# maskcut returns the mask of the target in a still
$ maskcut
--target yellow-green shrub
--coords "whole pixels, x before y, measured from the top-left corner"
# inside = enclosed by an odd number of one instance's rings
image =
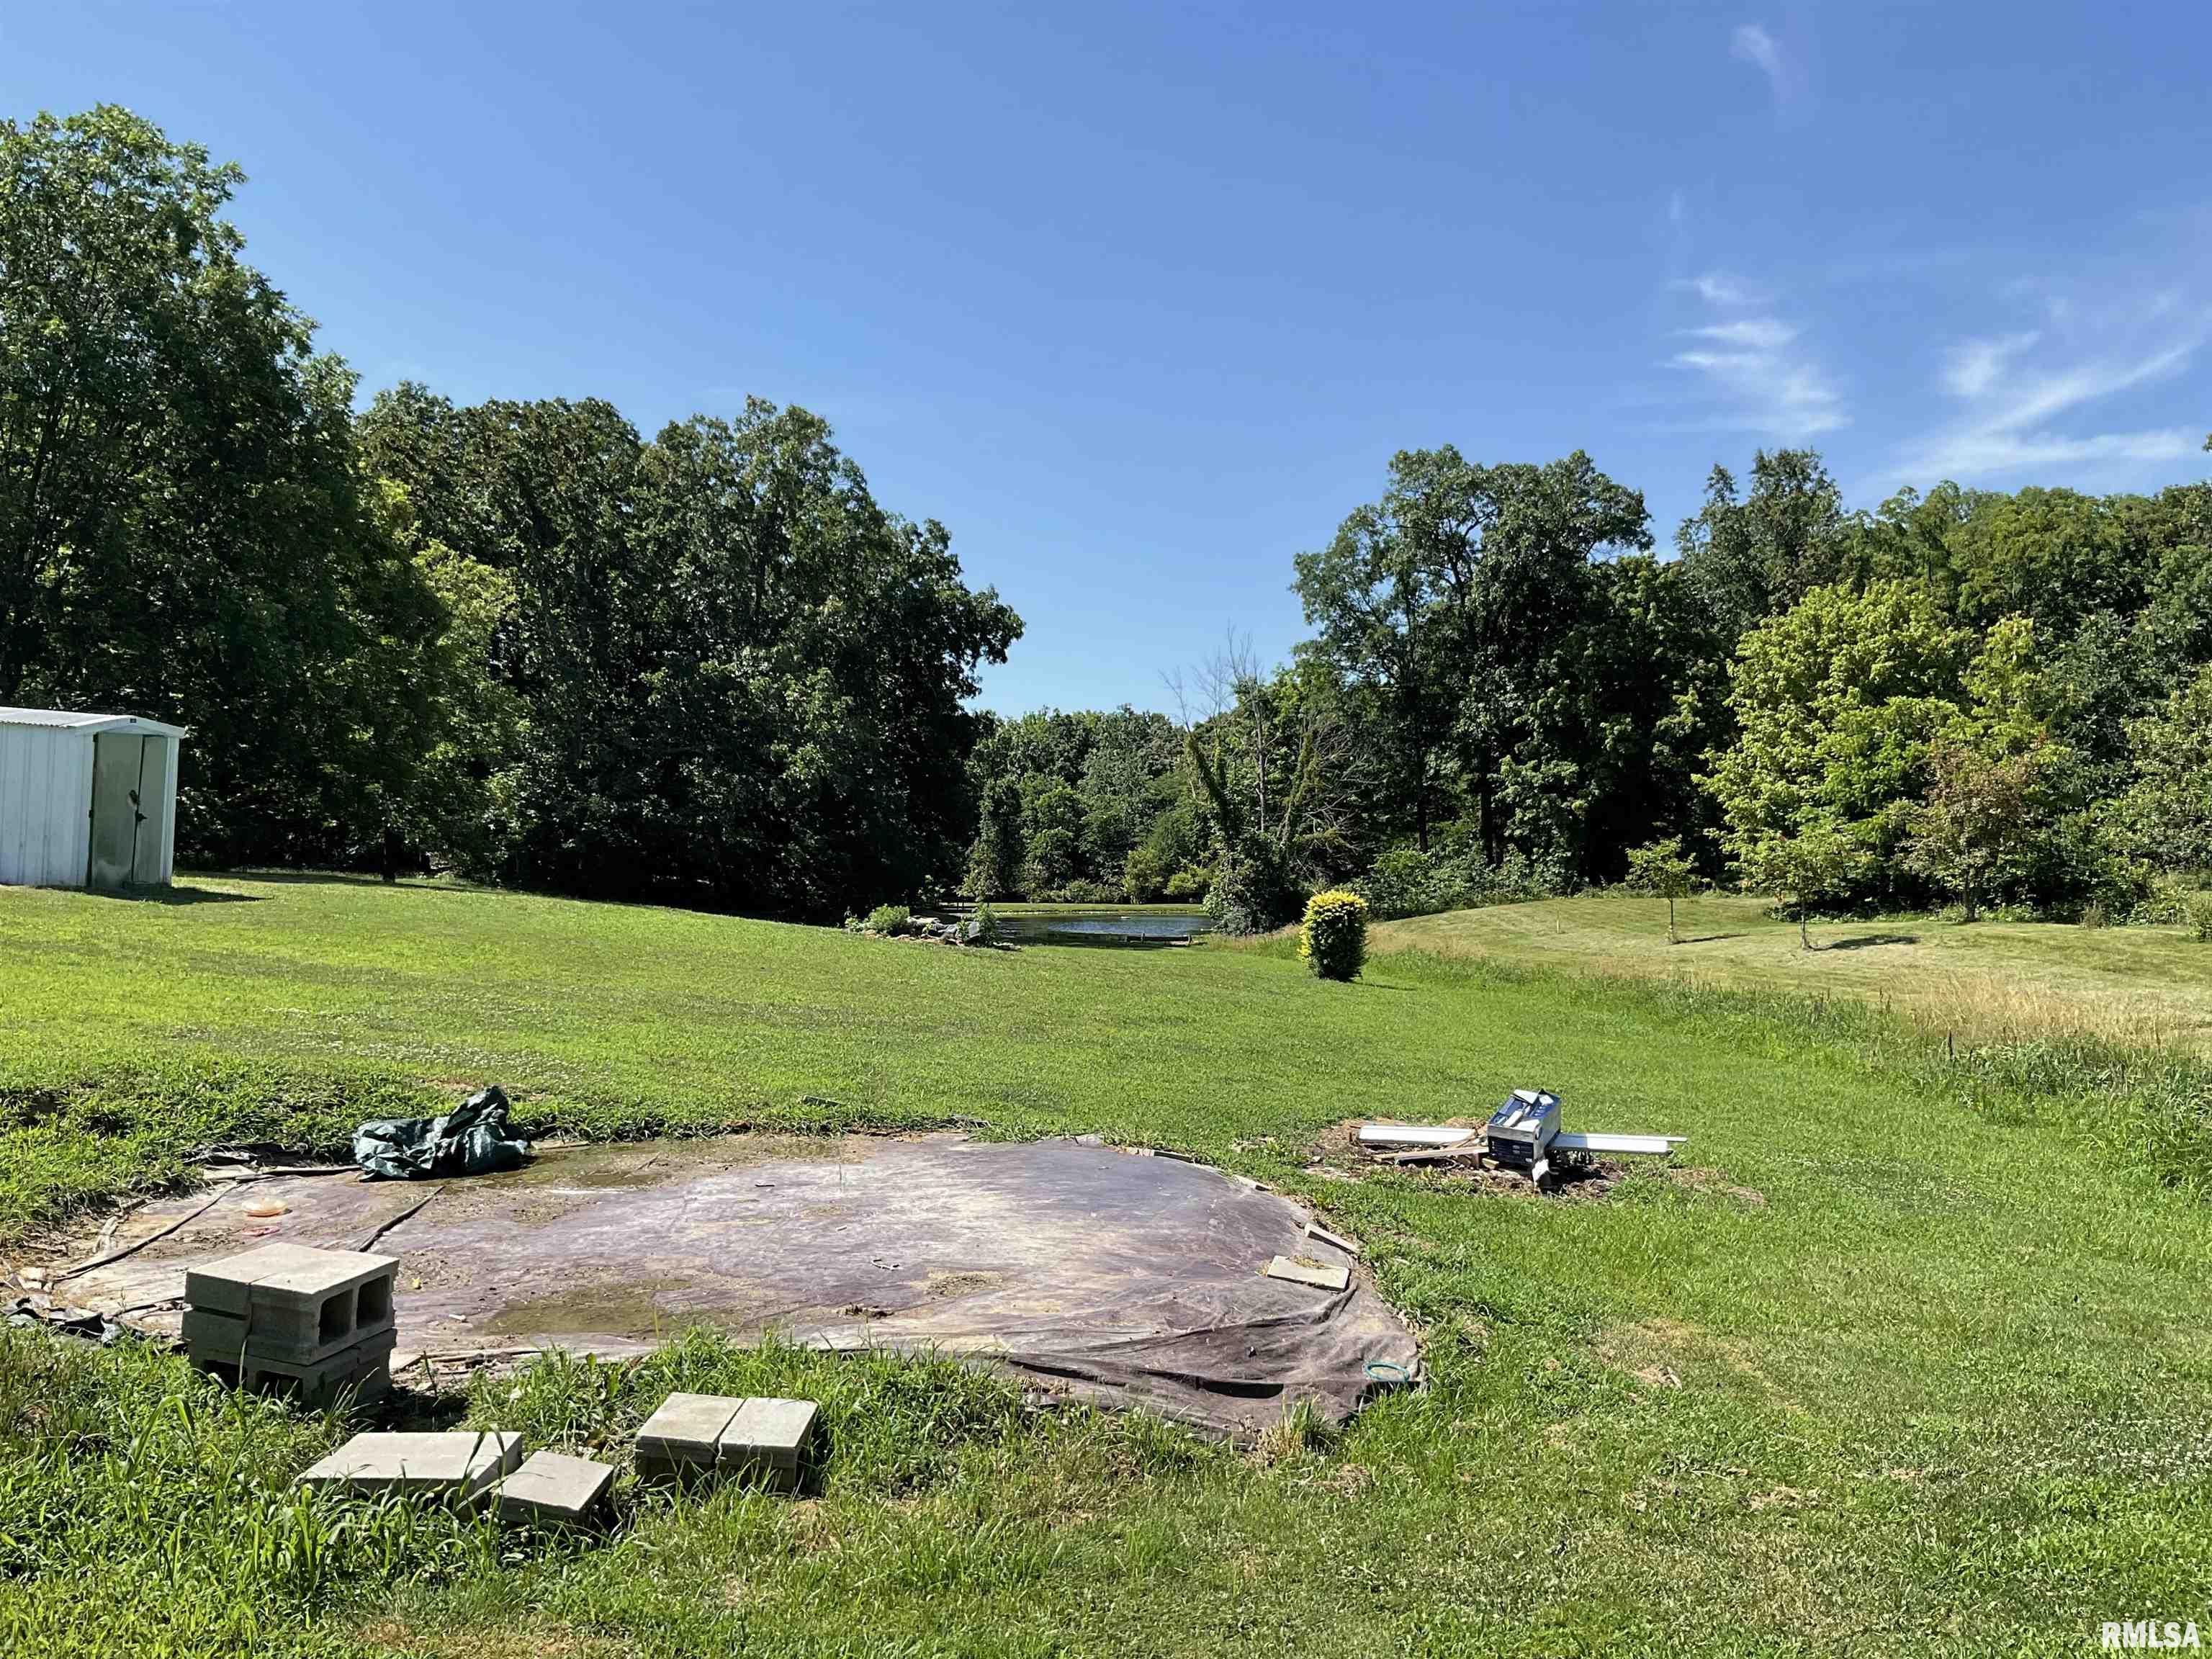
[[[1364,960],[1368,902],[1359,894],[1336,888],[1315,894],[1306,903],[1298,949],[1317,975],[1327,979],[1349,981],[1358,976]]]

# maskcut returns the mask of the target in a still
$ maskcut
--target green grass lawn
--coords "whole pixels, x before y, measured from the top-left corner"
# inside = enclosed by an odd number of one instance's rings
[[[1405,950],[1634,976],[1675,978],[1714,986],[1845,996],[1891,1004],[1935,1026],[1979,1039],[2009,1040],[2068,1030],[2126,1042],[2212,1047],[2212,949],[2175,928],[2104,928],[1985,921],[1968,924],[1932,917],[1815,921],[1809,930],[1814,950],[1802,948],[1796,922],[1774,917],[1769,900],[1713,893],[1679,902],[1677,945],[1668,943],[1664,901],[1607,892],[1415,918],[1377,925],[1371,938],[1376,951]]]
[[[195,879],[168,904],[0,890],[0,1223],[19,1239],[60,1207],[175,1171],[191,1143],[268,1134],[330,1147],[357,1116],[501,1081],[533,1121],[603,1135],[667,1127],[983,1121],[994,1133],[1087,1133],[1192,1151],[1309,1199],[1364,1243],[1377,1283],[1427,1337],[1432,1386],[1365,1412],[1340,1439],[1250,1453],[1135,1419],[1028,1418],[999,1384],[922,1361],[850,1361],[690,1339],[638,1370],[550,1362],[471,1395],[470,1421],[530,1430],[535,1443],[613,1446],[670,1386],[817,1395],[836,1435],[826,1485],[811,1498],[631,1499],[617,1536],[592,1545],[498,1536],[403,1505],[373,1510],[293,1499],[287,1481],[341,1426],[225,1395],[167,1358],[0,1332],[0,1636],[28,1652],[1238,1654],[2077,1653],[2107,1619],[2212,1619],[2212,1207],[2131,1157],[2108,1122],[2069,1123],[2069,1073],[2035,1092],[1942,1059],[1866,1012],[1386,951],[1350,987],[1315,981],[1285,948],[978,952],[665,910],[325,879]],[[1528,1083],[1559,1089],[1573,1125],[1687,1134],[1682,1172],[1645,1172],[1595,1200],[1481,1193],[1413,1172],[1327,1180],[1305,1150],[1347,1116],[1468,1116]]]

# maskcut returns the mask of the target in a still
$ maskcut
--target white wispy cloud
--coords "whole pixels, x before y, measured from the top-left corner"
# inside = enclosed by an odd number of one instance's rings
[[[2049,433],[1960,432],[1932,447],[1898,472],[1906,481],[1963,480],[2063,466],[2094,466],[2109,464],[2152,465],[2187,459],[2199,441],[2194,428],[2168,428],[2072,438]]]
[[[1774,317],[1750,318],[1728,323],[1689,329],[1682,331],[1691,337],[1760,351],[1775,351],[1792,343],[1801,331],[1796,326]]]
[[[1668,356],[1663,366],[1694,378],[1703,389],[1703,407],[1683,423],[1699,429],[1751,431],[1792,441],[1847,426],[1850,416],[1840,390],[1810,350],[1801,343],[1802,329],[1788,319],[1769,313],[1735,317],[1675,330],[1676,337],[1695,342]],[[1738,311],[1758,302],[1748,283],[1719,271],[1674,284],[1695,291],[1713,310]]]
[[[2041,337],[2039,330],[2022,333],[1969,340],[1951,348],[1942,377],[1945,386],[1956,396],[1971,398],[1983,396],[1995,386],[2010,359],[2035,345]]]
[[[2083,431],[2067,418],[2117,394],[2171,378],[2186,368],[2205,343],[2212,316],[2190,313],[2163,295],[2137,307],[2133,325],[2116,330],[2136,337],[2124,345],[2033,331],[1977,337],[1957,343],[1946,353],[1939,382],[1963,406],[1957,418],[1905,447],[1894,472],[1900,481],[1926,483],[1940,478],[1966,479],[2065,466],[2091,469],[2151,465],[2185,459],[2197,448],[2202,434],[2196,424]],[[2161,324],[2158,338],[2139,337],[2148,323]]]
[[[1714,270],[1695,276],[1678,280],[1671,285],[1677,289],[1694,292],[1708,303],[1717,307],[1736,307],[1755,303],[1758,298],[1741,279],[1724,271]]]
[[[1807,85],[1799,64],[1777,38],[1759,22],[1747,22],[1736,26],[1730,34],[1730,55],[1737,60],[1753,64],[1765,76],[1777,110],[1787,110],[1800,100]]]
[[[1731,54],[1738,59],[1757,64],[1778,88],[1786,69],[1780,46],[1761,24],[1746,23],[1736,27],[1731,34]]]

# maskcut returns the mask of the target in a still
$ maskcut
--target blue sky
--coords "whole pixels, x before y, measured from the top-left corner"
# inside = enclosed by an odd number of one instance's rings
[[[1029,623],[1011,664],[987,676],[991,706],[1168,705],[1162,672],[1206,656],[1232,627],[1272,657],[1303,633],[1290,562],[1380,489],[1393,450],[1452,442],[1477,459],[1541,461],[1578,447],[1645,496],[1663,546],[1717,459],[1741,473],[1758,445],[1817,444],[1856,503],[1933,479],[2137,489],[2205,476],[2212,407],[2212,34],[2200,5],[961,6],[142,6],[76,3],[0,12],[0,97],[11,114],[121,101],[249,171],[234,214],[267,270],[374,388],[410,376],[459,398],[605,395],[644,428],[758,393],[824,413],[887,506],[945,521],[973,579],[994,583]]]

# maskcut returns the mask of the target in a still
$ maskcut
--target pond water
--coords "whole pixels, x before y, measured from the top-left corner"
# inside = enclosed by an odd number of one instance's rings
[[[1026,943],[1094,944],[1178,942],[1212,931],[1212,921],[1204,912],[1194,910],[1188,914],[1138,911],[1123,914],[1092,912],[1065,915],[1033,914],[1001,916],[1001,925],[1013,938]]]

